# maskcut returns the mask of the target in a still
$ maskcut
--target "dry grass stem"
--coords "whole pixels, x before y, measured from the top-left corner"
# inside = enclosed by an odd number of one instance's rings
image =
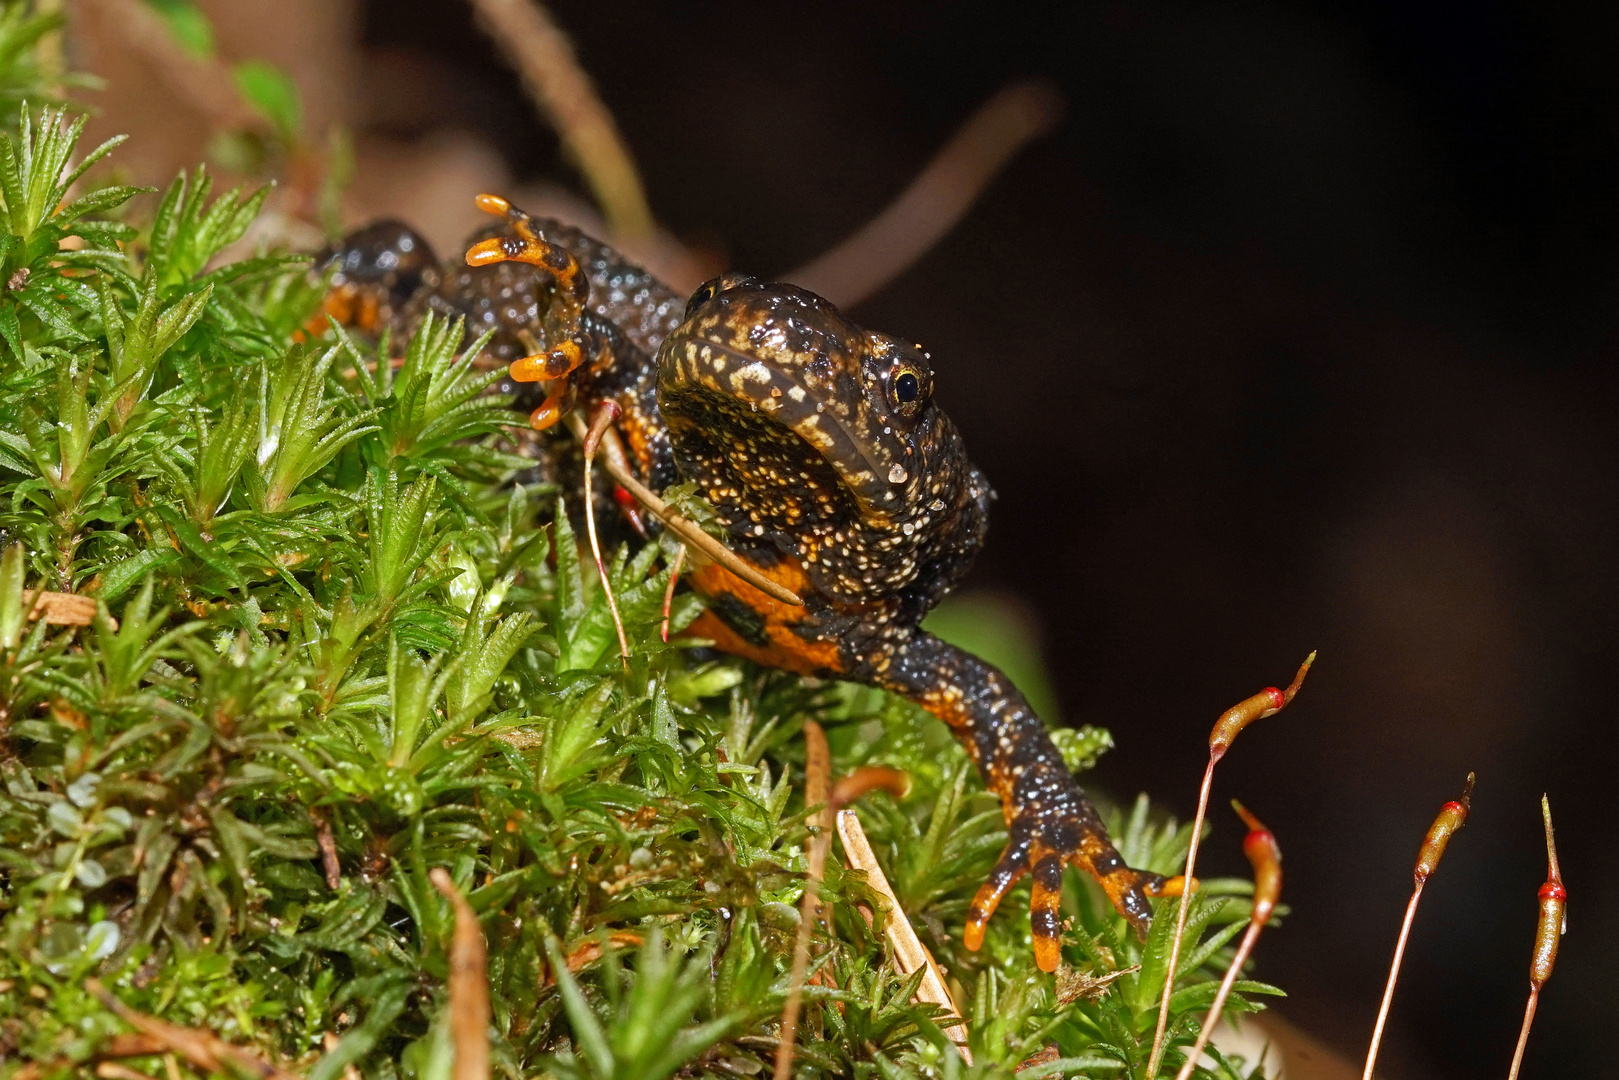
[[[653,233],[653,220],[638,171],[610,113],[578,60],[570,43],[544,7],[535,0],[469,0],[481,25],[517,68],[530,95],[558,133],[589,186],[616,238],[642,238]]]
[[[593,461],[603,435],[620,413],[616,403],[608,401],[601,405],[582,441],[584,463],[583,492],[588,536],[594,560],[616,631],[620,649],[621,664],[628,671],[630,651],[620,611],[602,555],[595,521],[593,483]]]
[[[450,946],[448,989],[451,1033],[454,1050],[453,1080],[490,1080],[488,1031],[491,1013],[486,971],[486,946],[477,915],[442,867],[435,867],[428,873],[432,884],[451,903],[455,924]]]
[[[896,962],[903,974],[909,975],[920,969],[925,971],[916,993],[917,1000],[937,1005],[951,1015],[958,1015],[958,1009],[949,994],[940,969],[919,938],[876,859],[857,816],[852,810],[842,810],[837,815],[838,831],[851,867],[865,872],[869,885],[886,899],[890,911],[884,932],[895,951]],[[957,1047],[966,1063],[972,1065],[965,1022],[959,1021],[943,1029],[946,1035]]]
[[[614,432],[608,429],[601,440],[603,464],[610,476],[682,540],[710,560],[719,564],[742,580],[780,601],[793,606],[803,606],[803,601],[797,594],[764,576],[691,521],[671,508],[632,474],[624,458],[622,446]],[[584,421],[575,414],[570,414],[567,422],[582,443],[587,432]]]
[[[807,265],[787,275],[786,279],[823,296],[840,306],[850,306],[875,293],[929,250],[955,225],[993,179],[1027,142],[1055,128],[1065,108],[1058,91],[1043,81],[1023,81],[1002,89],[974,113],[892,204],[861,229]]]

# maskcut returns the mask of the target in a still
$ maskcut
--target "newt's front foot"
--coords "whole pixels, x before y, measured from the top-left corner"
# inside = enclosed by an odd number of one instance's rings
[[[1147,897],[1163,886],[1163,876],[1129,868],[1111,843],[1092,805],[1064,768],[1059,776],[1053,769],[1044,777],[1019,776],[1014,797],[1018,804],[1009,821],[1010,839],[988,879],[978,891],[970,907],[963,942],[971,951],[981,947],[987,923],[1005,894],[1025,874],[1032,874],[1031,921],[1036,962],[1043,971],[1055,971],[1060,953],[1061,918],[1059,913],[1063,868],[1068,863],[1095,877],[1118,912],[1144,937],[1150,925],[1152,909]]]

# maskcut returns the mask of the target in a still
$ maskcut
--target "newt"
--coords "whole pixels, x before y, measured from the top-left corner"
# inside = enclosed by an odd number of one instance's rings
[[[793,286],[730,273],[704,284],[678,309],[668,302],[674,294],[600,244],[551,221],[532,219],[503,200],[483,195],[479,202],[505,222],[471,244],[463,282],[493,272],[530,275],[522,288],[533,304],[502,325],[539,347],[512,361],[511,378],[549,386],[530,422],[548,430],[568,408],[614,402],[635,469],[654,490],[678,478],[695,481],[742,560],[802,598],[801,607],[774,598],[715,563],[697,565],[686,578],[708,605],[691,629],[723,650],[775,668],[876,686],[915,702],[951,727],[1002,804],[1010,839],[969,909],[963,943],[976,951],[1000,899],[1023,875],[1032,875],[1031,919],[1037,965],[1049,972],[1058,966],[1062,869],[1070,864],[1093,876],[1125,919],[1144,936],[1163,877],[1126,866],[1097,813],[1020,691],[995,667],[920,628],[922,617],[962,579],[983,544],[993,490],[968,457],[960,432],[935,401],[930,354],[914,343],[859,327],[823,298]],[[448,270],[432,285],[434,301],[415,296],[394,302],[399,310],[435,303],[460,311],[487,311],[488,289],[444,289]]]

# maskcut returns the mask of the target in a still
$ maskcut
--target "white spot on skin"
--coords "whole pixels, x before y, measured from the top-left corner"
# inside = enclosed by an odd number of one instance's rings
[[[889,482],[897,484],[906,482],[908,478],[908,471],[901,465],[895,464],[891,469],[888,475]]]

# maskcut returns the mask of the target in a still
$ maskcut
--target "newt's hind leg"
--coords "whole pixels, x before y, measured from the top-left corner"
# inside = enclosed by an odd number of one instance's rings
[[[1042,970],[1055,971],[1060,953],[1060,898],[1063,866],[1071,864],[1094,877],[1116,909],[1143,938],[1153,917],[1149,896],[1160,894],[1164,877],[1127,866],[1109,838],[1105,826],[1022,695],[1001,672],[976,657],[921,631],[899,645],[871,681],[917,702],[951,726],[976,763],[987,787],[1001,797],[1009,834],[1008,843],[987,881],[979,889],[970,908],[963,941],[973,951],[982,944],[987,923],[1007,891],[1026,874],[1032,874],[1031,920],[1036,961]]]
[[[516,382],[555,381],[543,402],[529,417],[532,428],[545,431],[573,408],[578,394],[569,377],[580,368],[610,360],[615,337],[610,326],[583,309],[589,295],[589,280],[567,248],[545,241],[528,215],[499,196],[485,194],[477,197],[478,208],[505,219],[512,233],[479,241],[466,252],[465,262],[474,267],[503,262],[520,262],[540,268],[554,283],[541,319],[546,341],[556,343],[512,362],[509,376]],[[540,344],[531,340],[530,348]]]

